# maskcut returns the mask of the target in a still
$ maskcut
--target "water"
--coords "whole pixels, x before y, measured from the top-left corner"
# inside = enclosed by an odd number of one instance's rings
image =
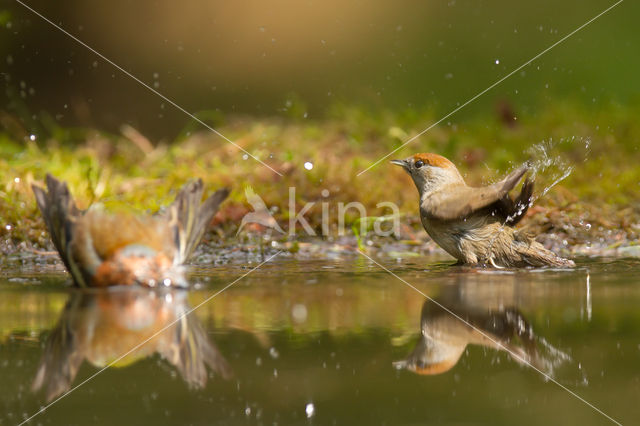
[[[194,269],[193,281],[200,283],[194,291],[154,292],[139,289],[84,292],[68,288],[65,274],[49,269],[5,272],[0,279],[0,424],[19,424],[66,390],[81,385],[31,420],[31,424],[446,424],[608,424],[610,420],[566,390],[566,388],[622,424],[636,423],[639,416],[640,375],[638,367],[640,356],[640,289],[637,285],[640,260],[582,260],[574,271],[535,270],[494,272],[449,266],[424,257],[401,263],[377,259],[400,278],[396,278],[362,256],[335,261],[297,261],[282,256],[256,270],[216,296],[221,289],[251,269],[241,265]],[[154,333],[149,342],[119,358]],[[196,307],[192,314],[180,319],[180,315]],[[102,366],[116,364],[100,372]]]

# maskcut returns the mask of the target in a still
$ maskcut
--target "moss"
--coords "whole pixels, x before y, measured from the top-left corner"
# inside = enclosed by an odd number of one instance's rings
[[[356,175],[379,158],[431,124],[435,118],[430,111],[407,111],[394,114],[389,111],[373,111],[352,106],[336,105],[324,121],[303,120],[304,106],[294,102],[293,118],[259,119],[225,117],[212,110],[197,115],[236,142],[236,147],[199,125],[189,123],[173,143],[155,143],[131,128],[124,129],[122,135],[112,135],[92,129],[63,129],[46,119],[41,126],[49,132],[34,141],[0,133],[0,208],[3,240],[9,239],[15,245],[25,241],[38,247],[46,243],[46,235],[30,189],[31,184],[41,182],[47,172],[67,181],[80,206],[85,207],[94,202],[121,203],[142,211],[154,211],[172,200],[178,188],[190,178],[201,177],[210,190],[225,186],[234,190],[220,215],[232,234],[240,219],[230,211],[249,208],[242,189],[248,184],[271,206],[279,206],[275,219],[285,219],[290,187],[295,187],[298,210],[307,202],[317,202],[307,217],[313,228],[321,230],[321,209],[318,201],[343,202],[360,201],[371,216],[388,214],[375,207],[378,202],[388,200],[399,204],[402,212],[415,216],[416,194],[408,177],[385,160],[361,176]],[[589,204],[588,214],[594,216],[628,209],[625,217],[605,216],[607,226],[633,228],[630,224],[638,223],[640,170],[638,166],[640,139],[639,105],[622,106],[611,104],[597,111],[583,109],[577,104],[559,102],[550,106],[535,117],[521,117],[513,124],[495,120],[472,120],[450,125],[443,122],[392,156],[403,158],[417,151],[433,151],[447,156],[457,164],[470,183],[481,184],[496,179],[516,163],[537,156],[534,160],[552,162],[537,177],[538,193],[553,182],[567,167],[573,167],[573,172],[536,203],[548,211],[574,209],[577,199]],[[279,176],[244,153],[239,146],[284,175]],[[337,216],[332,209],[331,228],[335,227]],[[307,171],[303,165],[308,161],[315,166]]]

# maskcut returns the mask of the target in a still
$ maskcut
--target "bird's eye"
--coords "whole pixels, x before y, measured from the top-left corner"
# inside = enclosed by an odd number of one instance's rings
[[[421,168],[424,164],[425,163],[421,160],[419,160],[414,163],[415,168],[417,169]]]

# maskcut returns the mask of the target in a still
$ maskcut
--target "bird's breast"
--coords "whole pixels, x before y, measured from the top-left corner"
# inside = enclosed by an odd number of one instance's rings
[[[457,259],[468,262],[478,258],[483,257],[483,248],[492,238],[491,234],[495,232],[494,228],[490,222],[486,217],[479,215],[473,215],[463,219],[450,221],[441,221],[427,218],[422,214],[422,223],[425,229],[432,239],[448,253]]]
[[[428,219],[422,214],[421,220],[424,228],[431,238],[443,249],[448,253],[457,259],[461,259],[460,247],[459,247],[457,235],[457,227],[450,223],[446,223],[432,219]]]
[[[168,277],[172,275],[173,263],[164,253],[149,253],[140,250],[140,246],[136,246],[134,250],[129,250],[129,247],[125,247],[114,254],[114,256],[104,260],[96,270],[91,283],[96,286],[123,285],[128,285],[139,284],[152,287],[162,284]]]

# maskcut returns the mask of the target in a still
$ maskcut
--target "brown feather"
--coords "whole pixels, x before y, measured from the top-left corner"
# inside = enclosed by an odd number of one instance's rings
[[[76,221],[85,213],[77,208],[67,186],[67,184],[58,180],[48,173],[46,176],[46,183],[47,191],[37,185],[32,185],[32,189],[36,198],[36,201],[44,220],[52,241],[64,264],[77,285],[82,286],[87,286],[86,277],[81,266],[77,264],[73,258],[71,251],[71,243],[74,233]]]
[[[178,251],[178,263],[183,263],[189,258],[201,240],[208,226],[219,207],[229,194],[229,190],[225,188],[217,191],[208,198],[201,204],[203,189],[203,183],[201,179],[185,184],[180,191],[169,209],[169,221],[174,233],[174,237]]]
[[[452,220],[465,218],[475,212],[503,199],[528,170],[528,165],[524,165],[511,173],[503,180],[492,185],[480,188],[476,188],[458,185],[451,187],[446,187],[432,194],[425,198],[421,205],[421,211],[430,218],[440,220]]]
[[[414,161],[422,160],[426,164],[434,167],[447,168],[454,168],[455,170],[455,165],[451,161],[444,157],[437,154],[431,153],[421,153],[413,155]]]
[[[172,259],[175,246],[165,218],[159,217],[143,217],[127,213],[120,213],[114,214],[95,209],[89,209],[81,221],[88,231],[91,237],[95,251],[102,260],[111,257],[120,249],[133,244],[142,244],[158,252],[166,252]]]

